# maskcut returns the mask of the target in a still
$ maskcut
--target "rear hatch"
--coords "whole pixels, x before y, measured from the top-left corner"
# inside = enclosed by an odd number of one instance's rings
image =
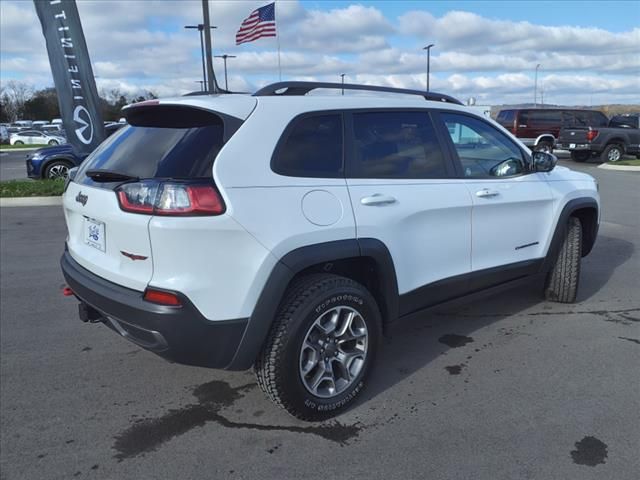
[[[100,145],[84,162],[67,188],[63,198],[64,209],[68,231],[67,246],[71,256],[81,265],[97,275],[120,285],[140,291],[144,290],[153,275],[153,254],[150,241],[149,224],[155,214],[205,215],[211,213],[187,208],[190,202],[202,200],[206,208],[218,208],[217,213],[223,212],[207,192],[216,192],[211,171],[215,158],[224,144],[241,124],[243,119],[186,105],[167,105],[154,102],[127,109],[126,114],[130,124],[117,132]],[[161,211],[159,204],[161,195],[163,203],[174,209]],[[195,187],[195,197],[184,189]],[[203,188],[208,189],[205,196],[201,194]]]

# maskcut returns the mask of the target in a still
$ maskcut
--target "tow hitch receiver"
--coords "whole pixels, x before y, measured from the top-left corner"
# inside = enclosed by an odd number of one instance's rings
[[[78,307],[79,311],[79,316],[82,321],[85,322],[97,323],[103,320],[101,313],[89,305],[85,303],[79,303]]]

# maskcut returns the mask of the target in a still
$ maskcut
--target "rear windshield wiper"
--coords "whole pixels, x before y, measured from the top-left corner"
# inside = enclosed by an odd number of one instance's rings
[[[103,169],[91,169],[86,171],[85,175],[93,180],[97,182],[113,182],[120,181],[139,180],[139,177],[133,176],[123,173],[111,170]]]

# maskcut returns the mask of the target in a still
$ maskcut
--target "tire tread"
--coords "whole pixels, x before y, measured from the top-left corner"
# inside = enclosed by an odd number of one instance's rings
[[[547,300],[563,303],[574,303],[576,299],[579,282],[582,244],[582,228],[580,220],[576,217],[570,217],[566,227],[565,235],[556,261],[547,278],[545,290],[545,296]]]

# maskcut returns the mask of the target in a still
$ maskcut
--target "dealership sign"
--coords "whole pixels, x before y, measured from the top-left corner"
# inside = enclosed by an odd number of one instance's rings
[[[35,8],[41,23],[46,42],[47,49],[61,114],[68,140],[79,154],[87,154],[94,150],[104,138],[104,128],[100,108],[100,104],[91,64],[75,0],[34,0]]]

